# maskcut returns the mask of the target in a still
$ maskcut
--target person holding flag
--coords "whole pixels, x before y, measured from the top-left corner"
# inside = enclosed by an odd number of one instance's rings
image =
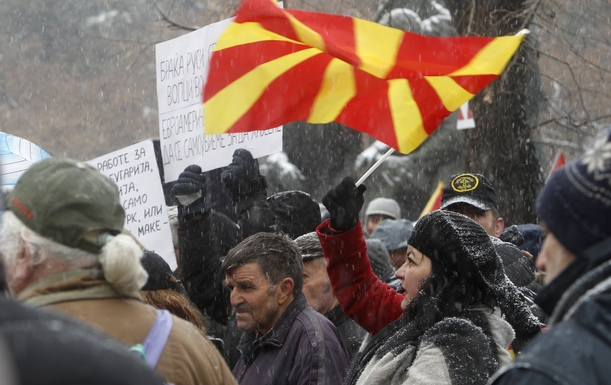
[[[515,336],[530,338],[540,331],[541,325],[531,312],[524,298],[504,274],[503,267],[489,236],[479,224],[464,215],[444,210],[438,210],[419,218],[408,240],[407,261],[395,274],[402,282],[400,292],[396,291],[376,277],[371,269],[359,216],[364,200],[365,186],[356,187],[352,178],[347,177],[324,196],[323,202],[332,216],[318,227],[317,231],[327,263],[327,271],[335,294],[345,313],[374,336],[353,362],[345,384],[386,384],[391,383],[412,384],[484,384],[493,373],[511,361],[508,348]]]

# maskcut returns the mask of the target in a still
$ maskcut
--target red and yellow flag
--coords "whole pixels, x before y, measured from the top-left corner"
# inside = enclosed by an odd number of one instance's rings
[[[426,214],[439,209],[441,206],[441,202],[443,194],[444,184],[441,180],[433,193],[430,198],[419,217],[420,218]]]
[[[219,39],[215,48],[204,93],[205,134],[240,132],[267,129],[298,120],[314,123],[338,122],[356,130],[367,133],[403,153],[409,153],[419,146],[440,124],[444,118],[500,75],[524,36],[490,38],[470,37],[426,37],[355,18],[279,8],[274,0],[244,0],[233,22]]]

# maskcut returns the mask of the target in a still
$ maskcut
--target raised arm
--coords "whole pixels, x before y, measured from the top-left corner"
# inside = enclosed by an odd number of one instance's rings
[[[316,229],[326,258],[328,263],[327,270],[335,294],[346,315],[353,319],[362,327],[370,333],[375,334],[387,325],[402,316],[401,303],[403,295],[398,293],[375,275],[371,267],[367,252],[366,244],[362,234],[362,228],[358,217],[364,201],[363,194],[365,190],[365,186],[356,187],[352,178],[346,177],[340,184],[329,191],[323,199],[323,203],[331,213],[331,218],[325,221]]]

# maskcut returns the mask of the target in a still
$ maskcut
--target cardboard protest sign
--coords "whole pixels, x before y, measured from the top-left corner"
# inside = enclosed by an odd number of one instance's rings
[[[165,202],[160,178],[152,141],[147,140],[113,152],[87,162],[116,183],[118,187],[122,206],[126,213],[126,221],[124,227],[148,249],[157,253],[169,264],[173,271],[177,266]]]
[[[271,154],[282,150],[282,127],[247,133],[216,135],[203,135],[203,104],[202,93],[209,69],[211,55],[218,38],[233,20],[229,19],[210,25],[177,38],[156,45],[156,62],[160,141],[166,182],[174,181],[187,165],[198,164],[206,171],[225,166],[231,162],[233,152],[239,148],[247,148],[255,158]]]

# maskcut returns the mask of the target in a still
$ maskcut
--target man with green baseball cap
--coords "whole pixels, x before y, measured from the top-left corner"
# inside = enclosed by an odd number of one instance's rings
[[[125,213],[120,201],[117,186],[108,178],[87,164],[59,158],[51,158],[32,165],[28,172],[24,173],[10,194],[8,200],[8,207],[23,224],[40,235],[64,245],[93,253],[100,253],[102,245],[95,235],[105,232],[113,236],[121,233],[125,219]]]
[[[147,275],[140,262],[143,252],[135,239],[122,231],[125,217],[117,186],[94,168],[84,163],[67,159],[49,158],[33,164],[20,178],[8,197],[8,209],[2,216],[0,252],[7,271],[7,286],[16,298],[31,305],[50,307],[99,328],[129,348],[142,343],[146,363],[160,372],[167,382],[179,384],[235,384],[235,380],[215,347],[195,325],[144,304],[137,291],[146,283]]]

